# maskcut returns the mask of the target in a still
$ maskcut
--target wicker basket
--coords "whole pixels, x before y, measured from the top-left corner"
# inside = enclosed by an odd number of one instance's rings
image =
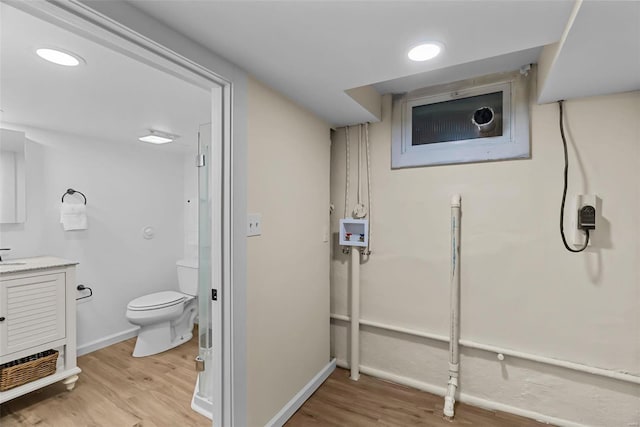
[[[5,391],[50,375],[56,372],[58,354],[58,350],[48,350],[31,356],[30,356],[0,365],[0,391]]]

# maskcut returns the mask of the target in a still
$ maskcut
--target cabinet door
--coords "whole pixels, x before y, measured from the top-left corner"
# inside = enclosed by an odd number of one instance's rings
[[[0,324],[0,354],[5,355],[41,344],[65,338],[65,273],[58,273],[3,280],[0,285],[0,316],[5,318]]]

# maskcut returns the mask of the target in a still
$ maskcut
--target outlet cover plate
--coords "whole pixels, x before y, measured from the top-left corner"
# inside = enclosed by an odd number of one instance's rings
[[[247,237],[260,236],[262,233],[261,229],[262,225],[261,214],[259,213],[252,213],[248,215],[247,230]]]
[[[573,234],[572,243],[577,247],[583,247],[586,236],[585,231],[578,229],[578,213],[579,209],[587,205],[590,205],[596,208],[596,230],[589,230],[592,238],[594,232],[597,232],[601,206],[596,195],[577,195],[575,198],[573,209],[571,213],[571,229]],[[591,238],[589,242],[588,246],[592,246],[593,239]]]

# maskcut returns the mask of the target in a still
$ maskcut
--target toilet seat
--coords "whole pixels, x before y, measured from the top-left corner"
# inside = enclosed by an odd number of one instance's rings
[[[173,306],[182,303],[187,299],[187,295],[173,291],[163,291],[139,297],[133,300],[128,304],[127,309],[133,311],[144,311],[157,310]]]

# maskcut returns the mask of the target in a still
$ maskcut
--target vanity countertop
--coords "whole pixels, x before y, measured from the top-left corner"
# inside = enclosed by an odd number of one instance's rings
[[[58,267],[64,267],[79,264],[77,262],[55,257],[47,256],[7,260],[0,262],[0,275],[11,273],[23,272]],[[8,264],[3,264],[5,262]]]

